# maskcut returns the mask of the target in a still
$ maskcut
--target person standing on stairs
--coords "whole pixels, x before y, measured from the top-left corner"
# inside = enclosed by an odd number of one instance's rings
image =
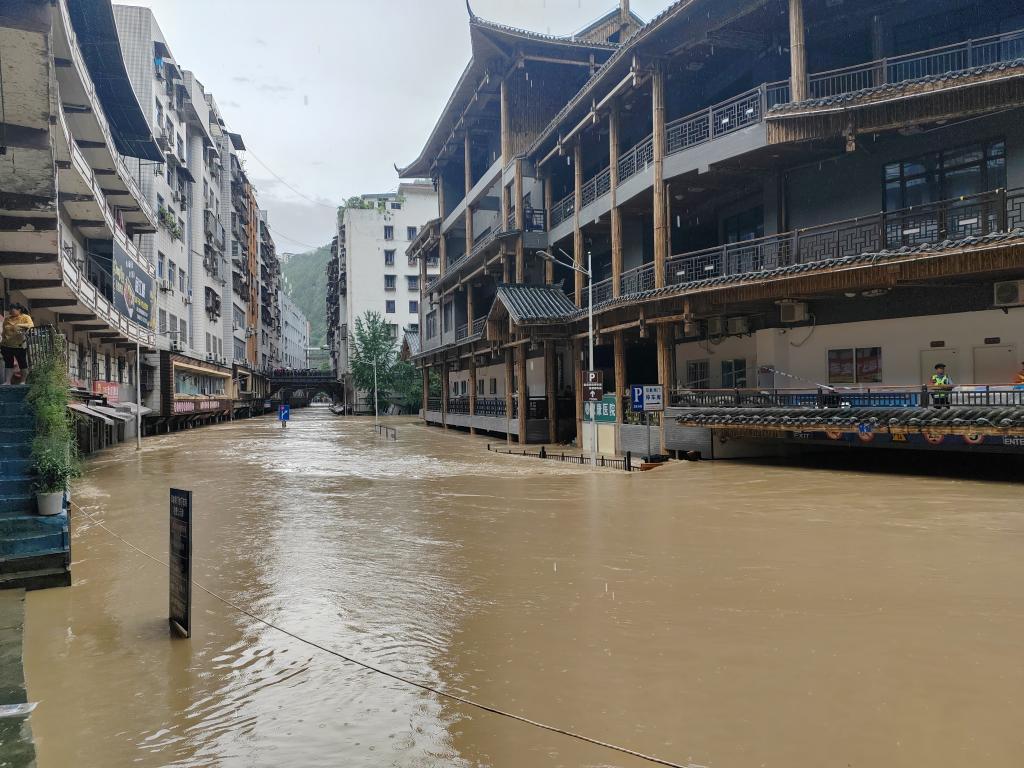
[[[13,384],[14,366],[17,362],[19,383],[27,383],[28,365],[25,331],[34,327],[33,320],[27,313],[22,305],[18,303],[12,303],[3,321],[0,348],[4,365],[4,371],[3,384]]]

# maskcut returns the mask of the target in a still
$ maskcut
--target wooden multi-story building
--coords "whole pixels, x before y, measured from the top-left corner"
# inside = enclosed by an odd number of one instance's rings
[[[837,0],[683,0],[640,27],[627,8],[571,38],[551,38],[470,18],[473,57],[420,156],[402,175],[432,175],[440,192],[439,277],[423,288],[419,363],[442,372],[443,398],[423,402],[426,421],[514,435],[521,441],[584,438],[580,378],[587,333],[587,262],[592,262],[597,355],[616,421],[600,440],[601,450],[646,449],[647,427],[629,423],[627,386],[661,383],[672,405],[651,438],[662,451],[696,450],[721,456],[763,451],[790,441],[970,450],[1014,450],[1024,435],[1024,398],[1014,384],[1024,356],[1024,190],[1024,10],[1011,1],[855,2]],[[944,362],[956,388],[941,392],[928,388],[934,365]],[[553,264],[548,255],[575,262],[576,271]]]

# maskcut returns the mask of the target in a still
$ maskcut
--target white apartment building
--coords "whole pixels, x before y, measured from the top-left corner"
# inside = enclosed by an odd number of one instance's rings
[[[280,363],[284,368],[301,369],[309,367],[307,357],[307,350],[309,343],[309,324],[307,318],[282,288],[279,294],[279,301],[282,317],[282,329]]]
[[[415,239],[421,226],[437,215],[437,195],[430,180],[400,184],[396,193],[362,195],[363,208],[346,207],[339,217],[338,244],[340,280],[346,282],[341,291],[339,311],[342,328],[348,330],[338,336],[336,358],[340,361],[339,374],[345,381],[348,376],[349,345],[355,326],[355,320],[370,311],[379,313],[391,327],[396,340],[404,330],[417,330],[419,321],[419,263],[407,261],[406,251],[411,241]]]

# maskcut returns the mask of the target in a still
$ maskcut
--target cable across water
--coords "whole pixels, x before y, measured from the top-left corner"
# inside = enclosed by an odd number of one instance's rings
[[[418,689],[472,708],[487,712],[547,731],[670,768],[705,768],[697,764],[689,763],[679,763],[607,742],[582,734],[538,721],[419,682],[351,657],[302,636],[269,620],[255,614],[193,580],[192,584],[201,591],[218,601],[244,615],[299,642],[359,667]],[[72,501],[71,506],[111,536],[150,560],[165,567],[169,567],[169,563],[144,550],[111,529],[103,522]]]

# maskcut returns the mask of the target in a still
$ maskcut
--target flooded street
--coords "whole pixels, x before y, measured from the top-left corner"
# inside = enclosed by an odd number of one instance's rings
[[[93,460],[75,490],[74,587],[29,593],[25,649],[29,698],[41,702],[31,720],[41,768],[128,766],[646,766],[648,762],[436,697],[318,650],[195,590],[192,640],[172,640],[167,629],[167,569],[110,535],[98,523],[163,561],[167,557],[169,485],[195,491],[195,582],[290,632],[343,654],[476,701],[677,763],[713,766],[1020,766],[1024,761],[1024,652],[1024,517],[1021,485],[725,463],[678,464],[649,473],[598,472],[546,462],[487,454],[484,440],[398,421],[399,441],[383,442],[367,420],[343,420],[315,408],[296,412],[286,431],[267,418],[148,439],[141,455],[124,446]]]

